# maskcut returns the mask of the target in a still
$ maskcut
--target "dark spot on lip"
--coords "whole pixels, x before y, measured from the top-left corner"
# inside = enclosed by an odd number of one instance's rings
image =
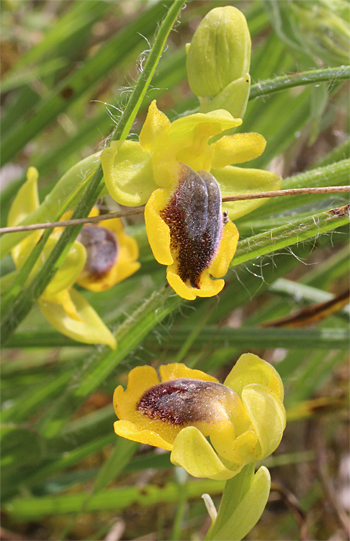
[[[78,237],[78,241],[82,243],[86,249],[87,255],[86,263],[84,269],[90,276],[98,279],[107,273],[112,268],[116,261],[118,256],[118,244],[116,236],[113,231],[106,228],[95,226],[86,225],[82,229]]]
[[[155,419],[168,422],[175,426],[184,426],[201,421],[209,421],[212,417],[214,409],[210,407],[210,403],[213,399],[217,402],[231,391],[219,383],[188,378],[183,378],[161,383],[149,388],[143,395],[136,406],[136,410],[142,413],[151,419]]]
[[[71,98],[73,96],[74,92],[73,88],[71,87],[65,87],[60,91],[60,95],[65,99],[67,100]]]
[[[166,208],[161,212],[161,216],[170,229],[171,247],[178,255],[178,273],[183,282],[189,280],[192,287],[200,289],[200,275],[210,264],[214,257],[221,238],[223,222],[221,210],[221,195],[219,186],[215,178],[205,170],[197,173],[182,163],[181,178],[177,189]]]

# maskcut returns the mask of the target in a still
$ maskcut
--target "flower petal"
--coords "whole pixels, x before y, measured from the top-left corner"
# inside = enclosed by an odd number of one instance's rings
[[[239,237],[238,231],[235,225],[230,221],[224,226],[221,240],[218,251],[215,258],[208,269],[211,275],[217,278],[223,277],[227,273],[228,269],[236,251]]]
[[[135,273],[140,267],[140,263],[136,261],[139,255],[139,251],[137,243],[135,239],[125,234],[122,221],[118,218],[114,219],[106,220],[96,225],[112,231],[116,235],[118,243],[118,249],[117,260],[111,269],[106,273],[101,276],[94,276],[87,273],[82,274],[77,281],[78,284],[87,289],[97,292],[107,290]]]
[[[175,263],[167,267],[167,279],[170,285],[178,295],[187,300],[193,300],[197,297],[211,297],[216,295],[221,292],[225,284],[224,280],[212,280],[209,275],[209,271],[207,268],[200,276],[200,288],[198,289],[193,287],[189,284],[183,282],[178,274],[178,265],[176,261]]]
[[[141,429],[134,424],[128,421],[123,420],[121,421],[116,421],[114,424],[114,430],[116,434],[127,439],[138,442],[143,444],[147,444],[167,450],[172,450],[173,445],[166,441],[159,435],[151,430],[147,430]]]
[[[254,462],[258,460],[261,454],[261,449],[258,438],[257,433],[253,430],[248,430],[237,437],[234,442],[232,447],[231,456],[230,460],[234,463],[240,468],[249,463]]]
[[[18,191],[9,211],[7,223],[8,227],[16,226],[30,214],[39,207],[39,201],[37,184],[38,176],[38,171],[33,167],[29,167],[27,174],[27,180]],[[26,238],[12,249],[11,252],[12,257],[16,266],[20,268],[29,255],[40,238],[43,231],[37,230]]]
[[[114,409],[119,419],[123,420],[127,419],[134,421],[137,417],[136,410],[136,406],[145,391],[149,388],[159,383],[159,379],[154,368],[149,366],[140,366],[131,370],[128,376],[128,383],[126,391],[120,384],[115,390],[113,398]]]
[[[157,108],[156,100],[153,100],[149,107],[147,116],[140,133],[139,139],[142,149],[150,153],[154,152],[160,142],[164,142],[164,137],[166,137],[167,132],[170,127],[170,122],[166,115]]]
[[[84,267],[86,259],[86,251],[84,246],[76,240],[71,247],[63,263],[56,273],[52,280],[46,288],[42,296],[43,299],[50,301],[50,295],[54,295],[59,292],[65,289],[70,289],[77,280]],[[51,236],[48,240],[43,251],[43,257],[39,260],[39,264],[33,268],[36,274],[48,258],[51,252],[58,241],[58,237]]]
[[[74,320],[83,322],[84,321],[79,315],[76,307],[74,303],[71,298],[70,292],[66,289],[51,295],[47,299],[43,294],[39,300],[45,301],[62,306],[65,312],[68,317]]]
[[[238,168],[231,166],[227,166],[221,169],[214,169],[210,172],[215,176],[220,185],[222,197],[233,195],[254,193],[280,189],[282,181],[281,177],[271,172],[253,169]],[[232,221],[247,214],[258,208],[268,200],[268,198],[261,199],[231,202],[223,202],[223,210],[228,212],[228,216]]]
[[[169,381],[182,378],[186,378],[197,379],[205,381],[210,381],[218,383],[217,379],[199,370],[189,368],[182,363],[172,363],[167,365],[161,365],[159,370],[162,382]]]
[[[80,293],[71,288],[70,294],[72,300],[75,305],[77,313],[81,321],[69,317],[62,306],[45,300],[39,299],[39,304],[42,312],[51,325],[63,334],[77,341],[89,344],[108,344],[112,349],[116,349],[116,339],[103,322],[95,311]]]
[[[121,204],[129,206],[138,206],[146,203],[152,192],[157,188],[153,176],[150,154],[142,149],[138,142],[130,141],[112,141],[109,148],[106,148],[101,155],[101,163],[104,174],[106,186],[110,194],[115,200]]]
[[[27,180],[18,191],[9,211],[7,225],[11,227],[18,225],[24,218],[39,207],[39,200],[37,187],[38,173],[37,169],[34,167],[29,167],[27,174]]]
[[[220,133],[228,129],[236,127],[242,124],[242,120],[239,118],[233,118],[231,114],[224,109],[219,109],[206,113],[198,113],[186,116],[178,119],[173,122],[169,130],[169,136],[170,140],[183,140],[184,144],[183,147],[187,147],[186,142],[190,141],[192,144],[194,137],[194,130],[204,124],[206,129],[205,132],[205,137],[207,140],[211,137]],[[196,134],[198,136],[200,133],[200,129]]]
[[[167,133],[167,137],[160,141],[152,156],[153,171],[155,180],[158,185],[164,187],[170,187],[177,174],[176,166],[179,161],[184,163],[196,171],[201,170],[210,171],[211,167],[213,151],[208,143],[209,139],[215,135],[219,134],[224,130],[235,127],[241,124],[241,119],[235,119],[226,111],[222,109],[211,112],[207,114],[199,113],[181,118],[172,123]]]
[[[168,189],[157,189],[152,194],[149,199],[145,208],[145,220],[148,239],[155,259],[161,264],[166,265],[170,265],[173,263],[173,259],[170,248],[170,232],[169,228],[160,216],[161,211],[166,207],[172,195],[172,191]]]
[[[212,168],[222,168],[228,165],[233,164],[246,162],[258,157],[262,154],[266,146],[266,142],[263,136],[257,133],[242,133],[223,137],[211,145],[213,152],[213,157]]]
[[[277,397],[275,393],[262,385],[258,384],[253,384],[245,386],[242,392],[242,400],[249,413],[253,425],[258,437],[261,448],[261,455],[258,459],[263,459],[272,453],[278,446],[281,440],[286,423],[286,416],[285,409],[281,400]]]
[[[182,430],[175,439],[170,459],[173,464],[181,466],[190,473],[193,477],[207,478],[217,480],[227,480],[234,476],[239,470],[231,470],[225,467],[210,444],[198,429],[190,426]]]
[[[226,109],[233,117],[242,119],[246,110],[250,88],[250,75],[247,73],[246,75],[232,82],[224,88],[208,103],[202,106],[202,111],[206,113],[218,109]]]
[[[249,353],[240,356],[237,362],[225,380],[223,384],[233,389],[240,397],[245,386],[248,385],[257,383],[266,387],[275,393],[282,402],[284,395],[284,390],[282,380],[275,368],[269,363],[260,358],[256,355]]]

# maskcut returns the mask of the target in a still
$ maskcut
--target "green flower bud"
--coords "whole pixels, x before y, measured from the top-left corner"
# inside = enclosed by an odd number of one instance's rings
[[[249,72],[251,44],[249,29],[244,15],[237,9],[231,6],[212,9],[204,18],[197,29],[188,50],[187,61],[187,72],[189,84],[193,93],[199,97],[212,97],[218,94],[232,82],[244,76]]]
[[[243,118],[247,106],[250,88],[250,77],[248,73],[246,75],[234,81],[227,86],[217,95],[213,99],[207,103],[203,102],[201,105],[200,111],[206,113],[219,109],[225,109],[235,118]]]

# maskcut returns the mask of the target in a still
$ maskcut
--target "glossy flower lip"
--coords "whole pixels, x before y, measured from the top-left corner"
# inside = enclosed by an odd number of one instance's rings
[[[169,283],[180,296],[193,301],[197,296],[208,297],[215,295],[221,291],[224,285],[224,280],[213,280],[212,277],[219,278],[225,275],[235,252],[238,240],[238,232],[234,224],[223,217],[220,190],[215,178],[206,171],[195,172],[189,166],[179,163],[179,181],[175,188],[166,188],[155,190],[148,201],[145,211],[145,219],[148,237],[153,253],[158,262],[167,265],[167,278]]]
[[[213,479],[227,479],[237,474],[245,464],[263,459],[274,451],[280,443],[285,425],[285,411],[283,405],[283,384],[276,370],[268,363],[253,354],[245,354],[240,357],[223,384],[201,371],[190,369],[182,364],[171,364],[160,367],[160,382],[155,370],[150,366],[138,367],[130,372],[126,391],[120,386],[116,388],[113,399],[115,411],[119,419],[113,424],[116,434],[131,440],[160,447],[172,451],[171,460],[174,464],[183,466],[189,473],[197,477],[207,477]]]
[[[86,263],[86,250],[82,244],[75,241],[61,266],[38,300],[41,311],[50,324],[63,334],[77,341],[89,344],[108,344],[112,349],[116,349],[116,339],[84,297],[72,287],[79,277]],[[38,173],[34,167],[29,167],[27,174],[27,180],[17,193],[9,212],[8,225],[15,226],[29,214],[39,208],[39,200],[37,187]],[[20,269],[39,240],[42,232],[35,231],[14,247],[11,252],[16,268]],[[32,270],[29,281],[38,273],[56,244],[60,235],[60,228],[56,228],[45,245],[41,256]]]
[[[140,268],[140,264],[137,260],[139,255],[137,241],[125,233],[122,221],[118,217],[110,220],[105,220],[96,224],[83,227],[78,239],[85,247],[87,251],[87,261],[85,266],[77,281],[78,284],[87,289],[97,292],[106,290],[119,283],[133,274]],[[99,211],[95,208],[93,215],[97,216]]]
[[[156,101],[152,101],[138,141],[115,141],[100,154],[107,189],[112,197],[121,204],[135,206],[146,203],[145,214],[146,229],[151,248],[157,261],[167,266],[167,280],[179,296],[192,301],[198,296],[207,297],[217,295],[224,286],[224,281],[211,278],[222,278],[226,273],[236,250],[238,239],[238,231],[232,222],[215,213],[215,219],[207,219],[208,224],[215,224],[201,238],[202,250],[188,242],[188,231],[183,220],[179,220],[179,212],[194,217],[197,224],[192,230],[199,228],[203,217],[208,217],[206,204],[203,198],[199,197],[200,185],[209,176],[217,186],[216,200],[229,190],[230,194],[278,189],[282,180],[272,173],[250,169],[242,170],[229,164],[251,160],[261,155],[266,143],[262,136],[254,133],[225,136],[212,143],[213,138],[228,130],[240,125],[243,120],[233,118],[228,111],[221,109],[205,113],[199,113],[180,118],[172,123],[157,107]],[[222,210],[229,219],[237,218],[260,206],[265,201],[259,200],[245,202],[223,203]],[[196,178],[191,187],[185,190],[189,177]],[[197,258],[188,257],[184,264],[184,256],[186,252],[190,255],[195,253]]]

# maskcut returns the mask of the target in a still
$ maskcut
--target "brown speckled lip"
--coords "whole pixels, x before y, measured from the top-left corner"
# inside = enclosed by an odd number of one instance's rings
[[[160,214],[163,219],[170,229],[171,249],[178,252],[178,273],[183,282],[189,281],[192,287],[200,289],[200,275],[210,264],[215,257],[222,235],[223,219],[221,205],[221,194],[219,186],[215,178],[205,170],[197,173],[182,163],[181,172],[181,178],[177,189],[167,206]]]
[[[158,384],[148,389],[143,395],[137,404],[136,411],[142,413],[150,419],[154,419],[164,421],[176,426],[185,426],[202,421],[209,422],[215,420],[218,416],[222,416],[222,409],[221,404],[226,401],[233,393],[230,389],[219,383],[188,378],[182,378]]]
[[[82,243],[86,249],[87,254],[87,258],[84,271],[97,279],[103,276],[112,268],[116,261],[118,256],[118,242],[114,232],[106,228],[94,226],[84,226],[81,231],[78,237],[78,241]]]

